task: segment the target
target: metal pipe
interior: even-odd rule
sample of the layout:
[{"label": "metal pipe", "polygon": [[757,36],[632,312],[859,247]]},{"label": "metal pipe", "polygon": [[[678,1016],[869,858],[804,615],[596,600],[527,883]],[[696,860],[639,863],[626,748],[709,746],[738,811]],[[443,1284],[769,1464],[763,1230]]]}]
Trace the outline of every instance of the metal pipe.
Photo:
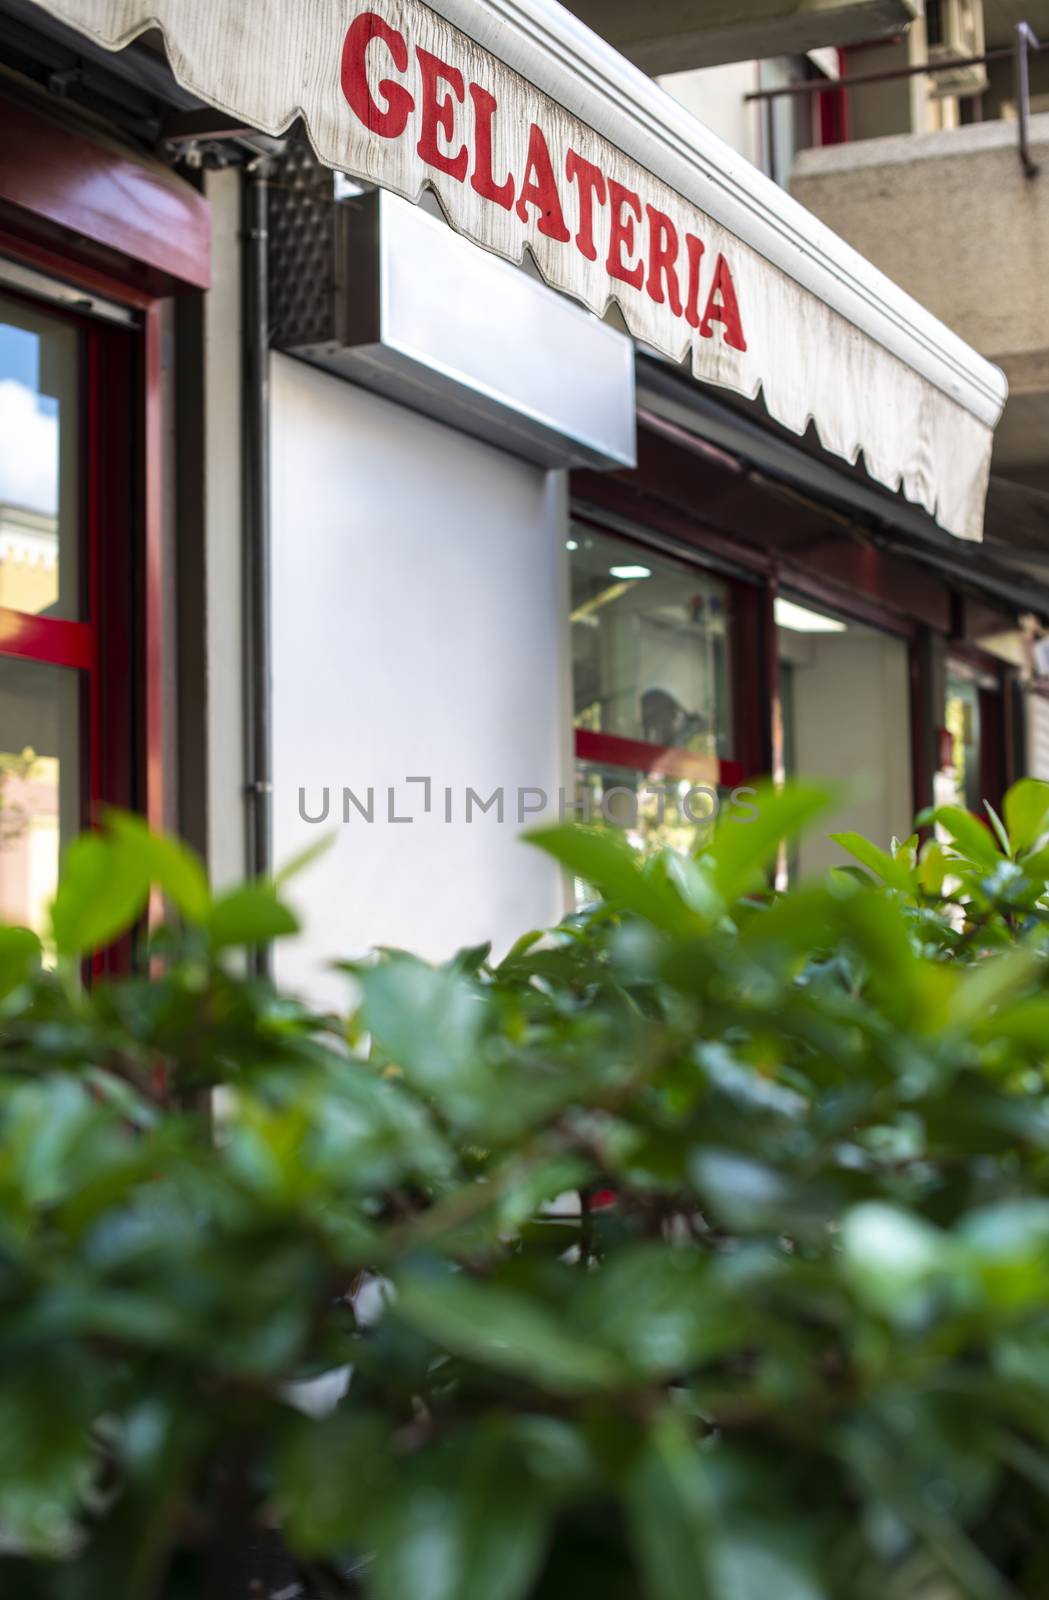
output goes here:
[{"label": "metal pipe", "polygon": [[[243,573],[246,837],[247,870],[250,877],[268,877],[273,870],[272,805],[271,489],[270,484],[270,327],[268,281],[268,172],[266,158],[257,158],[242,173],[243,356],[242,385],[243,462]],[[261,975],[270,972],[269,950],[263,946],[256,957],[256,969]]]},{"label": "metal pipe", "polygon": [[[847,76],[843,78],[806,80],[747,93],[744,101],[771,100],[781,96],[845,93],[853,88],[924,75],[931,75],[972,65],[984,65],[992,61],[1015,57],[1015,46],[998,48],[980,55],[952,59],[941,64],[925,63],[908,67]],[[1036,49],[1042,48],[1028,28],[1028,33]],[[1026,23],[1017,26],[1026,28]]]},{"label": "metal pipe", "polygon": [[1039,50],[1039,42],[1027,22],[1020,21],[1015,24],[1014,37],[1014,59],[1015,89],[1019,142],[1019,153],[1025,176],[1032,178],[1038,174],[1039,167],[1030,154],[1029,141],[1030,94],[1028,49],[1030,45]]}]

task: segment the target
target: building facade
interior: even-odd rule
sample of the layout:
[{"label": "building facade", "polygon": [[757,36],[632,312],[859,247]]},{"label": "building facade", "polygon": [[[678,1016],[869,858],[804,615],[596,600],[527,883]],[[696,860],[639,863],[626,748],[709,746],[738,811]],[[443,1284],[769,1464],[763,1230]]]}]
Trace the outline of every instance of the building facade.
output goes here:
[{"label": "building facade", "polygon": [[[325,959],[398,943],[432,956],[557,920],[573,891],[519,836],[559,815],[602,815],[642,839],[685,843],[763,775],[821,775],[842,784],[835,822],[886,840],[947,787],[992,802],[1032,758],[1021,695],[1020,615],[1049,622],[1049,590],[979,537],[990,439],[1006,390],[994,369],[693,116],[680,79],[672,99],[551,3],[524,44],[494,4],[341,11],[332,65],[315,80],[295,63],[325,58],[296,11],[278,53],[278,0],[232,51],[214,49],[221,8],[172,10],[163,41],[146,27],[157,8],[6,0],[0,7],[0,408],[0,908],[9,919],[39,922],[65,842],[108,802],[132,806],[198,845],[219,882],[279,865],[331,832],[333,845],[297,881],[307,935],[281,951],[281,976],[326,1002],[342,995]],[[802,874],[837,858],[814,841],[783,869]]]}]

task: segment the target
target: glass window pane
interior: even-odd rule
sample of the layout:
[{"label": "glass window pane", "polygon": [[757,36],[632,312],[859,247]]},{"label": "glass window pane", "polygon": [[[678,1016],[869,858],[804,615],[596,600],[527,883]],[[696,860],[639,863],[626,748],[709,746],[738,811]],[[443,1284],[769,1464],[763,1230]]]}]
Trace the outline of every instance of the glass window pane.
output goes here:
[{"label": "glass window pane", "polygon": [[733,754],[728,662],[727,585],[683,564],[597,532],[574,525],[570,539],[575,727],[722,759]]},{"label": "glass window pane", "polygon": [[983,815],[982,797],[980,703],[978,686],[958,672],[949,670],[947,680],[945,723],[950,735],[953,757],[952,769],[948,769],[948,775],[953,781],[953,791],[946,794],[946,803],[959,803],[979,815]]},{"label": "glass window pane", "polygon": [[71,620],[80,617],[79,531],[80,519],[80,334],[74,325],[0,295],[0,607]]},{"label": "glass window pane", "polygon": [[793,880],[846,864],[850,857],[829,836],[853,830],[885,849],[892,838],[909,836],[914,813],[910,734],[911,676],[906,640],[823,608],[806,597],[779,594],[774,604],[779,660],[783,766],[787,778],[830,783],[839,792],[832,808],[819,826],[802,834],[779,863]]},{"label": "glass window pane", "polygon": [[632,843],[649,851],[666,847],[691,854],[709,841],[715,822],[728,803],[729,793],[716,784],[648,775],[634,770],[581,761],[577,766],[577,788],[574,813],[575,820],[607,824],[623,829]]},{"label": "glass window pane", "polygon": [[71,670],[0,657],[0,921],[46,931],[47,910],[57,885],[60,854],[80,828],[79,676]]}]

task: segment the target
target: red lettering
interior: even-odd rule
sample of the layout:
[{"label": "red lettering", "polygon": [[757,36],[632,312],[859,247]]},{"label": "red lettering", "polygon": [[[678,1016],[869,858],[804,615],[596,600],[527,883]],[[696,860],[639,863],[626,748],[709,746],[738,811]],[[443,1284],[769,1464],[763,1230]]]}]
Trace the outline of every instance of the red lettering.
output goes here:
[{"label": "red lettering", "polygon": [[529,143],[524,176],[521,184],[516,209],[518,215],[523,222],[529,222],[527,207],[532,204],[538,208],[537,227],[540,232],[560,242],[566,242],[571,238],[565,222],[549,152],[545,137],[537,124],[533,123],[530,128]]},{"label": "red lettering", "polygon": [[743,334],[737,299],[731,274],[723,255],[719,254],[715,268],[714,279],[699,330],[701,337],[712,337],[711,322],[720,321],[724,328],[724,342],[731,347],[740,351],[746,351],[747,347]]},{"label": "red lettering", "polygon": [[701,263],[705,248],[704,243],[691,233],[686,233],[685,238],[688,262],[688,283],[685,314],[686,319],[692,327],[698,329],[701,321],[699,308],[700,276]]},{"label": "red lettering", "polygon": [[351,108],[365,127],[385,138],[398,137],[403,133],[415,102],[404,87],[389,79],[382,79],[378,84],[378,93],[384,97],[385,105],[380,105],[373,96],[367,79],[367,48],[372,39],[376,38],[386,45],[396,69],[404,73],[408,64],[408,50],[403,36],[375,12],[363,12],[350,24],[343,47],[341,74],[342,91]]},{"label": "red lettering", "polygon": [[674,317],[681,316],[682,305],[678,283],[676,264],[679,246],[677,230],[669,217],[648,203],[646,209],[649,221],[649,262],[647,284],[648,295],[657,304],[664,303],[663,280],[666,279],[667,297]]},{"label": "red lettering", "polygon": [[471,180],[471,187],[484,198],[493,201],[509,211],[513,203],[514,189],[514,179],[509,175],[502,184],[495,184],[492,168],[492,123],[498,104],[491,94],[475,83],[470,83],[469,88],[475,111],[475,165]]},{"label": "red lettering", "polygon": [[[442,133],[449,141],[455,133],[455,106],[452,96],[461,103],[466,99],[462,72],[453,66],[448,65],[422,47],[417,47],[416,52],[421,72],[421,125],[417,151],[422,160],[429,165],[447,173],[460,182],[464,182],[469,162],[469,154],[465,142],[455,155],[439,147],[438,135]],[[451,89],[453,95],[439,96],[439,90],[444,85]]]},{"label": "red lettering", "polygon": [[579,227],[574,241],[581,252],[591,262],[598,258],[593,235],[595,197],[600,206],[606,203],[606,190],[605,179],[599,168],[579,155],[570,148],[566,158],[566,174],[569,182],[577,182],[579,190]]},{"label": "red lettering", "polygon": [[[609,250],[606,266],[609,275],[640,289],[644,278],[644,264],[639,260],[633,268],[627,265],[623,254],[631,255],[635,247],[635,221],[643,220],[639,196],[610,178],[607,183],[611,217],[610,222]],[[633,215],[624,215],[625,205]]]}]

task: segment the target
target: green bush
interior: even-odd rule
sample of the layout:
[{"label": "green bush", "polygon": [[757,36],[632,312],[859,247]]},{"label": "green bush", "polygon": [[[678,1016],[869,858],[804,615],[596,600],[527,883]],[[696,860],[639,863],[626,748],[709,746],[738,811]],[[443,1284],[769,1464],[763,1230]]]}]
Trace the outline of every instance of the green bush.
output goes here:
[{"label": "green bush", "polygon": [[[857,865],[780,896],[765,887],[781,841],[816,819],[827,797],[813,790],[762,793],[756,821],[724,824],[703,856],[639,858],[620,835],[560,827],[535,841],[602,897],[547,937],[529,933],[501,962],[475,948],[437,969],[396,951],[346,970],[350,1020],[315,1015],[242,969],[241,950],[295,931],[279,885],[255,884],[215,899],[195,858],[126,817],[72,846],[54,909],[51,959],[24,930],[0,929],[0,1592],[20,1600],[119,1600],[276,1593],[397,1600],[996,1600],[1049,1594],[1049,987],[1049,787],[1025,781],[988,826],[960,810],[937,813],[939,841],[876,847],[841,835]],[[129,977],[84,987],[80,964],[139,919],[151,889],[162,891],[172,915]]]}]

